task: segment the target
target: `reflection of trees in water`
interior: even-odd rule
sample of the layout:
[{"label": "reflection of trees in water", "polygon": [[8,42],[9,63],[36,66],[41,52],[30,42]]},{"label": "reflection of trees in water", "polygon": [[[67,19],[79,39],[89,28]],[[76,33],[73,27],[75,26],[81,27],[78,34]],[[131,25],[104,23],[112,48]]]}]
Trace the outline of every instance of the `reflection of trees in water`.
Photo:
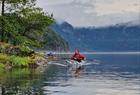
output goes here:
[{"label": "reflection of trees in water", "polygon": [[40,69],[39,70],[37,69],[14,69],[10,71],[0,71],[0,92],[1,92],[0,94],[5,95],[42,95],[43,93],[40,87],[36,87],[41,85],[42,72],[41,74]]},{"label": "reflection of trees in water", "polygon": [[44,95],[43,92],[42,87],[51,85],[51,83],[45,84],[44,82],[52,81],[63,80],[61,81],[66,81],[71,77],[68,77],[67,72],[67,68],[63,68],[58,66],[52,65],[51,65],[46,68],[42,67],[43,68],[31,69],[26,69],[28,68],[20,69],[14,69],[10,71],[6,71],[0,70],[0,95]]}]

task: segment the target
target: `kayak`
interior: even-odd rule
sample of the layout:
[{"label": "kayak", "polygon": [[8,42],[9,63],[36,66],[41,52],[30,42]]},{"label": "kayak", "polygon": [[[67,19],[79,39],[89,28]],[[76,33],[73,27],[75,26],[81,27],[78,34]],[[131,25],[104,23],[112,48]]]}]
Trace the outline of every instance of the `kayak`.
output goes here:
[{"label": "kayak", "polygon": [[97,61],[96,63],[96,61],[92,62],[88,62],[84,60],[83,60],[80,62],[73,60],[66,60],[66,65],[69,66],[75,65],[80,66],[85,66],[95,64],[97,65],[101,63]]},{"label": "kayak", "polygon": [[84,61],[79,62],[74,60],[66,60],[66,65],[73,68],[77,68],[81,67],[85,64],[87,63]]},{"label": "kayak", "polygon": [[101,63],[97,61],[92,62],[88,62],[84,60],[83,60],[80,62],[73,60],[64,60],[63,62],[55,61],[51,61],[47,63],[50,64],[61,66],[66,67],[79,68],[80,67],[94,65],[92,64],[97,65]]}]

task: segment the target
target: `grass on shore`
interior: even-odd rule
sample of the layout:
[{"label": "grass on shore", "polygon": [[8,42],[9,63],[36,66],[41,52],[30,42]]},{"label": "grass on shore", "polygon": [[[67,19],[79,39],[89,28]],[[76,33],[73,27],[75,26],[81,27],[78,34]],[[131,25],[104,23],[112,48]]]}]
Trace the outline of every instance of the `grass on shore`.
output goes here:
[{"label": "grass on shore", "polygon": [[[9,68],[14,67],[31,67],[29,66],[34,67],[35,65],[35,67],[39,65],[37,64],[40,63],[45,64],[47,61],[44,56],[45,55],[43,55],[39,53],[37,53],[30,48],[26,46],[14,46],[10,44],[6,43],[0,42],[0,67],[3,67],[1,68],[6,67],[4,68],[11,67]],[[42,64],[39,64],[40,65]]]},{"label": "grass on shore", "polygon": [[1,53],[0,54],[0,64],[1,62],[0,67],[4,67],[4,65],[17,66],[15,67],[25,66],[29,66],[27,65],[31,62],[31,58],[29,57],[22,57],[13,55],[9,55]]}]

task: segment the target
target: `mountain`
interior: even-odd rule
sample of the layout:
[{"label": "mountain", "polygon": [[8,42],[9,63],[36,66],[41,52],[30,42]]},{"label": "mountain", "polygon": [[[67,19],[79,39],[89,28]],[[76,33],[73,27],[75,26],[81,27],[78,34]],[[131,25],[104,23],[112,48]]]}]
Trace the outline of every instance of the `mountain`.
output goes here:
[{"label": "mountain", "polygon": [[131,25],[127,23],[126,24],[122,23],[124,24],[113,25],[115,26],[101,27],[96,28],[94,27],[90,27],[84,28],[86,27],[80,27],[78,28],[74,27],[70,24],[66,22],[62,22],[64,23],[56,23],[52,26],[53,30],[60,34],[68,43],[69,41],[70,49],[73,50],[76,48],[80,49],[82,51],[140,51],[140,25]]},{"label": "mountain", "polygon": [[61,35],[55,32],[50,29],[48,29],[50,30],[46,29],[46,34],[44,38],[45,38],[46,42],[45,46],[41,48],[41,49],[53,51],[68,51],[69,50],[69,46],[67,41],[63,38],[60,36]]}]

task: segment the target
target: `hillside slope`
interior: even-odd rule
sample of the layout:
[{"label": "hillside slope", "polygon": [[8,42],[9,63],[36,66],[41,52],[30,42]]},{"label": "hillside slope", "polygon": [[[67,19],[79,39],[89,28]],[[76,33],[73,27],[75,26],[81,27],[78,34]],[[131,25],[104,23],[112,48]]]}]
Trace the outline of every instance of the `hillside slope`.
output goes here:
[{"label": "hillside slope", "polygon": [[64,23],[58,24],[57,23],[52,26],[54,31],[55,31],[63,37],[69,43],[71,50],[74,50],[76,48],[80,49],[82,51],[140,51],[140,26],[138,25],[130,25],[124,24],[112,26],[106,27],[101,27],[97,28],[93,27],[83,28],[84,27],[77,28],[73,27],[73,26],[66,22],[62,22]]}]

